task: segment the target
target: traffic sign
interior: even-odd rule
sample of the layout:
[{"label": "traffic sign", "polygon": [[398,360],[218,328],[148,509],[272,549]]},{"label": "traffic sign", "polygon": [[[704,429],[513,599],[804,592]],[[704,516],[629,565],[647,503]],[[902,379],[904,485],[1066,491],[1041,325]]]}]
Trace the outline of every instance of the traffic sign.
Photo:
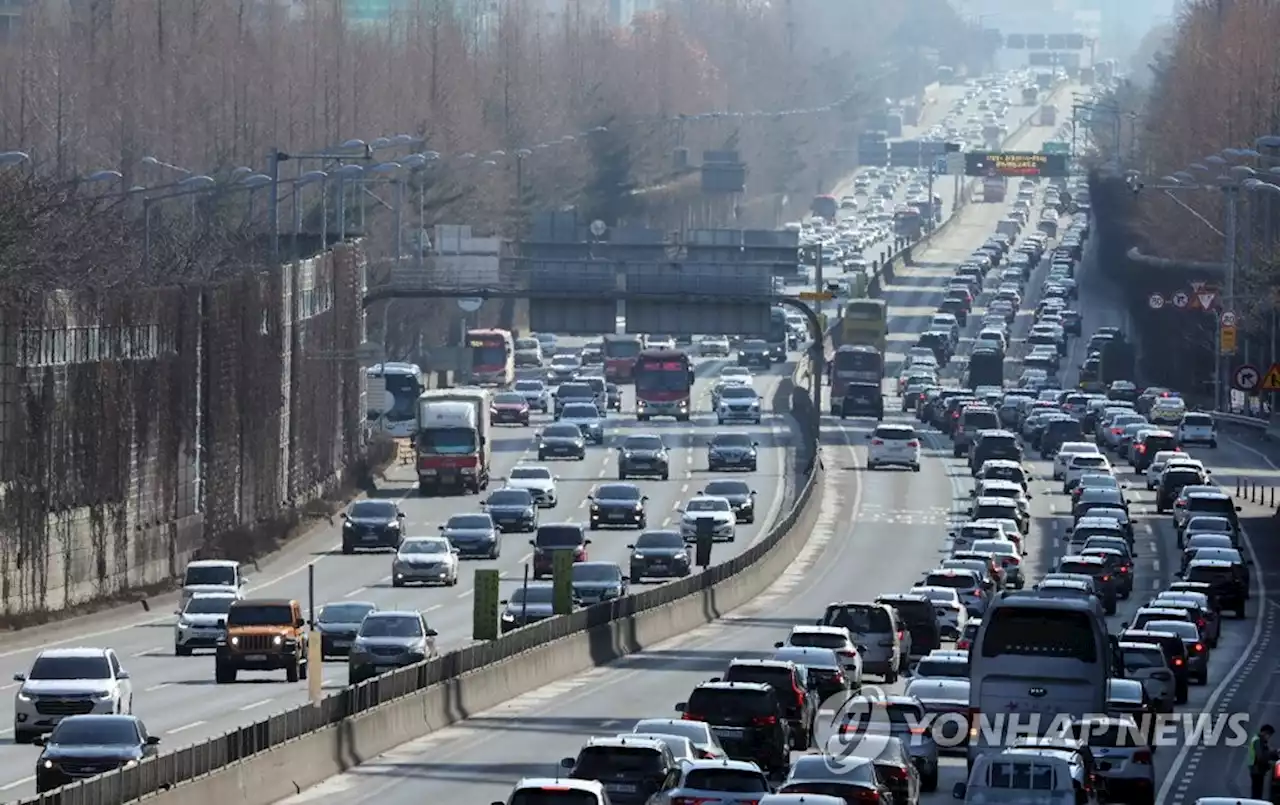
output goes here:
[{"label": "traffic sign", "polygon": [[828,291],[803,291],[798,294],[799,299],[807,301],[828,301],[834,299],[834,294]]},{"label": "traffic sign", "polygon": [[1233,327],[1237,326],[1237,317],[1232,311],[1226,311],[1221,314],[1220,322],[1222,327]]},{"label": "traffic sign", "polygon": [[1179,291],[1173,295],[1172,300],[1174,306],[1180,309],[1186,308],[1190,301],[1188,296],[1185,292]]},{"label": "traffic sign", "polygon": [[1148,303],[1150,308],[1153,310],[1159,310],[1165,305],[1165,299],[1160,293],[1152,293],[1149,297]]},{"label": "traffic sign", "polygon": [[1233,384],[1236,389],[1241,391],[1248,392],[1255,390],[1261,380],[1258,368],[1256,366],[1245,364],[1237,368],[1234,374],[1233,380]]},{"label": "traffic sign", "polygon": [[1262,382],[1261,388],[1266,391],[1280,391],[1280,363],[1273,363]]},{"label": "traffic sign", "polygon": [[1220,327],[1219,342],[1220,354],[1225,355],[1235,355],[1237,348],[1237,327],[1224,325]]}]

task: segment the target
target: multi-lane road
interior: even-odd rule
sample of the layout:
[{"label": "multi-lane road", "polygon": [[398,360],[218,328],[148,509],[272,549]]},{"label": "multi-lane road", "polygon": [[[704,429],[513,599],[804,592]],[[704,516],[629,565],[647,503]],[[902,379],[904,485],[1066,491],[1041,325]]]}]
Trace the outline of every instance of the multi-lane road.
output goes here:
[{"label": "multi-lane road", "polygon": [[[869,423],[824,418],[822,438],[826,473],[821,516],[801,556],[765,594],[721,620],[617,662],[534,691],[456,725],[411,742],[294,797],[288,803],[409,805],[424,800],[501,801],[518,777],[553,774],[559,758],[575,755],[587,736],[625,732],[637,718],[669,716],[696,684],[720,673],[734,657],[767,657],[793,625],[811,623],[831,600],[868,600],[880,593],[905,591],[948,552],[947,525],[962,518],[971,482],[962,462],[951,457],[948,443],[936,433],[926,436],[927,458],[921,472],[866,471],[864,442]],[[927,323],[955,266],[989,235],[1007,208],[1003,205],[971,204],[887,290],[896,352],[903,353]],[[1139,533],[1136,590],[1108,625],[1117,632],[1136,607],[1168,582],[1175,559],[1174,536],[1167,516],[1155,516],[1152,497],[1139,480],[1129,477]],[[1030,582],[1043,575],[1063,552],[1068,507],[1046,461],[1027,459],[1034,476],[1033,522],[1028,539]],[[1233,671],[1257,640],[1253,620],[1225,621],[1222,639],[1212,659],[1209,686],[1193,688],[1186,710],[1197,713],[1211,707],[1233,683]],[[1164,750],[1155,757],[1169,803],[1222,790],[1206,786],[1196,792],[1195,751]],[[1086,335],[1098,326],[1123,323],[1124,318],[1110,302],[1093,266],[1081,270]],[[1217,450],[1191,450],[1226,477],[1269,461],[1250,446],[1225,438]],[[964,760],[947,757],[938,791],[923,798],[929,804],[949,801],[952,784],[964,779]],[[1025,309],[1015,324],[1014,337],[1024,337],[1032,319]],[[1047,131],[1032,133],[1013,147],[1034,149]],[[1082,339],[1074,340],[1069,367],[1082,361]],[[1046,269],[1041,267],[1028,287],[1037,289]],[[1218,774],[1236,778],[1224,760]]]},{"label": "multi-lane road", "polygon": [[[33,793],[32,775],[39,748],[12,744],[14,673],[26,672],[39,649],[51,646],[104,646],[116,649],[134,685],[134,710],[169,750],[210,737],[307,701],[306,683],[287,684],[279,673],[243,674],[238,684],[214,685],[212,656],[174,657],[172,604],[166,602],[163,612],[115,611],[79,621],[7,635],[0,650],[0,734],[0,802]],[[522,580],[531,534],[506,534],[498,561],[464,561],[461,583],[451,588],[393,588],[390,582],[391,555],[382,553],[342,556],[338,526],[319,528],[250,572],[247,595],[295,598],[307,605],[308,564],[314,564],[316,607],[332,601],[357,600],[422,611],[439,636],[441,650],[456,649],[471,643],[473,569],[498,568],[512,588]],[[624,389],[624,413],[609,415],[605,446],[590,448],[586,461],[546,461],[558,475],[559,506],[541,513],[542,522],[585,522],[588,496],[597,483],[617,479],[615,444],[631,433],[660,433],[671,451],[670,481],[636,480],[647,496],[651,527],[670,526],[679,515],[678,508],[710,479],[723,474],[707,472],[705,445],[719,429],[710,410],[709,391],[725,360],[701,360],[696,367],[695,399],[698,410],[691,425],[662,420],[637,424],[629,388]],[[754,433],[760,445],[759,470],[751,476],[761,515],[753,525],[739,525],[737,542],[717,544],[713,558],[722,562],[764,534],[796,490],[790,452],[794,430],[787,417],[767,414],[761,425],[731,428]],[[406,514],[406,535],[432,535],[453,514],[479,511],[477,496],[424,498],[417,496],[411,465],[393,467],[379,494],[397,499]],[[503,477],[517,462],[536,462],[535,432],[551,418],[537,415],[529,428],[498,426],[493,435],[495,474]],[[636,531],[604,530],[592,533],[591,559],[619,562],[625,569]],[[767,408],[781,378],[790,375],[794,366],[786,363],[756,378],[756,386]],[[346,685],[346,664],[328,661],[324,669],[325,688],[334,689]]]}]

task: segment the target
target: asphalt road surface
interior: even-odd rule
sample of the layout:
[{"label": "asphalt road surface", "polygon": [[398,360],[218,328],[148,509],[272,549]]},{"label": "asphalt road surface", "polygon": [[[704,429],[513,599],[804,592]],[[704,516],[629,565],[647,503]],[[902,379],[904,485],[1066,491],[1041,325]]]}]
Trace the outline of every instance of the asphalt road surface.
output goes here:
[{"label": "asphalt road surface", "polygon": [[[949,442],[934,432],[926,432],[927,455],[921,473],[865,470],[867,422],[825,418],[822,436],[826,479],[820,518],[803,553],[769,591],[723,619],[612,664],[534,691],[451,727],[405,745],[285,801],[409,805],[425,799],[482,802],[503,800],[519,777],[553,774],[559,759],[575,755],[587,736],[627,732],[635,719],[668,716],[696,684],[718,674],[736,657],[766,657],[794,625],[812,623],[831,600],[870,599],[880,593],[905,591],[948,552],[948,525],[964,518],[971,481],[960,460],[951,458]],[[925,326],[956,263],[982,242],[1005,211],[1005,205],[973,204],[920,257],[921,263],[888,288],[893,336],[903,352]],[[1109,621],[1114,632],[1147,597],[1167,584],[1175,555],[1174,536],[1167,516],[1155,517],[1152,496],[1136,478],[1129,477],[1139,531],[1135,593]],[[1028,459],[1034,477],[1033,522],[1027,542],[1029,582],[1048,572],[1062,552],[1068,507],[1046,461]],[[1186,712],[1205,710],[1253,639],[1254,621],[1225,621],[1222,639],[1212,658],[1209,686],[1193,687]],[[1264,462],[1248,446],[1226,441],[1216,450],[1191,450],[1224,477]],[[1105,288],[1090,288],[1085,270],[1085,331],[1123,319],[1105,300]],[[929,805],[951,801],[950,788],[966,775],[963,758],[944,758],[939,790],[922,798]],[[1165,749],[1155,756],[1160,781],[1182,779],[1191,753]],[[1025,336],[1032,318],[1025,309],[1015,323],[1015,336]],[[1068,365],[1079,365],[1084,341],[1075,340]],[[1039,268],[1029,287],[1037,289],[1046,269]],[[1031,148],[1047,130],[1016,146]],[[887,420],[915,420],[890,413]],[[887,411],[899,408],[891,398]]]},{"label": "asphalt road surface", "polygon": [[[39,649],[48,646],[104,646],[116,649],[134,685],[134,710],[171,750],[267,717],[307,701],[307,683],[288,684],[281,673],[243,673],[238,684],[214,685],[212,654],[174,657],[172,605],[166,601],[162,611],[143,616],[137,609],[114,611],[78,621],[7,635],[0,648],[0,681],[27,670]],[[499,560],[463,561],[461,582],[455,587],[391,588],[389,553],[341,555],[339,521],[334,526],[320,527],[250,572],[247,595],[307,600],[308,564],[315,564],[316,607],[339,600],[372,601],[380,606],[421,610],[438,632],[441,651],[458,648],[471,643],[473,570],[498,568],[514,590],[531,551],[528,534],[506,534]],[[719,429],[710,411],[709,390],[725,360],[698,360],[694,422],[686,424],[665,420],[637,424],[629,386],[624,388],[624,413],[610,415],[605,446],[589,448],[587,461],[546,461],[560,477],[558,508],[542,511],[541,522],[585,522],[588,495],[597,483],[616,479],[616,443],[633,433],[660,433],[673,452],[670,481],[636,480],[648,497],[649,523],[655,528],[678,522],[680,506],[711,478],[727,476],[707,472],[705,445]],[[793,432],[789,418],[767,413],[762,425],[731,428],[754,433],[761,445],[758,471],[750,476],[761,515],[754,525],[739,525],[737,542],[716,544],[714,558],[722,562],[763,535],[796,490],[789,451]],[[406,515],[406,535],[432,535],[453,514],[479,511],[477,496],[419,498],[411,465],[393,468],[380,494],[399,500]],[[0,801],[34,794],[33,772],[39,748],[12,744],[13,698],[19,684],[5,681],[0,690]],[[494,475],[503,476],[518,462],[536,462],[535,432],[551,418],[537,415],[529,428],[498,426],[493,436]],[[627,564],[634,530],[593,531],[590,558]],[[788,362],[757,378],[755,384],[767,408],[779,381],[795,368]],[[323,669],[326,690],[346,685],[346,663],[332,660]]]}]

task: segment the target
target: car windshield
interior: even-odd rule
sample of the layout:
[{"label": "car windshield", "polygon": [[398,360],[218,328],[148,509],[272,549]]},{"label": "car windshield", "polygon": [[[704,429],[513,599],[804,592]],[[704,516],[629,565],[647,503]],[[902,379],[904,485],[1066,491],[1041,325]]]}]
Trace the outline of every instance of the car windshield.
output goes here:
[{"label": "car windshield", "polygon": [[323,608],[318,617],[319,623],[357,623],[363,620],[365,616],[376,609],[370,604],[331,604]]},{"label": "car windshield", "polygon": [[1124,648],[1123,653],[1123,663],[1125,670],[1131,672],[1149,668],[1164,668],[1166,664],[1163,652],[1157,649],[1144,649]]},{"label": "car windshield", "polygon": [[399,553],[403,555],[406,554],[421,555],[426,554],[445,554],[449,553],[449,547],[447,541],[440,539],[422,539],[420,540],[406,540],[399,549]]},{"label": "car windshield", "polygon": [[691,500],[686,507],[686,512],[723,512],[729,510],[729,505],[727,500],[721,499],[712,499],[708,498]]},{"label": "car windshield", "polygon": [[381,519],[388,520],[396,518],[397,510],[395,504],[383,501],[367,500],[353,503],[348,511],[350,517],[358,519]]},{"label": "car windshield", "polygon": [[629,451],[659,451],[663,449],[663,444],[661,439],[656,436],[633,436],[627,438],[623,444],[623,449]]},{"label": "car windshield", "polygon": [[758,396],[752,387],[734,385],[726,388],[721,391],[721,397],[725,399],[754,399]]},{"label": "car windshield", "polygon": [[385,615],[372,614],[363,620],[359,633],[359,637],[368,637],[381,638],[385,637],[398,638],[411,638],[424,636],[420,619],[416,617]]},{"label": "car windshield", "polygon": [[451,529],[488,529],[492,528],[492,520],[487,514],[465,514],[463,515],[454,515],[447,520],[446,528]]},{"label": "car windshield", "polygon": [[728,497],[733,496],[745,496],[750,494],[750,487],[746,482],[738,480],[719,480],[708,483],[705,489],[705,493],[709,495],[722,496]]},{"label": "car windshield", "polygon": [[550,604],[553,600],[553,587],[548,584],[532,584],[526,587],[519,587],[514,591],[509,600],[514,604],[524,603],[533,604]]},{"label": "car windshield", "polygon": [[517,467],[512,469],[509,477],[514,480],[552,480],[552,475],[549,469],[541,467]]},{"label": "car windshield", "polygon": [[595,495],[596,499],[607,500],[638,501],[641,497],[641,492],[638,487],[628,484],[606,484],[597,488]]},{"label": "car windshield", "polygon": [[749,434],[735,433],[729,433],[727,434],[719,434],[712,439],[711,445],[717,447],[729,447],[748,448],[752,446],[752,438]]},{"label": "car windshield", "polygon": [[108,661],[105,656],[41,656],[36,659],[28,675],[29,680],[59,680],[108,679],[112,677]]},{"label": "car windshield", "polygon": [[636,550],[666,548],[685,548],[685,543],[682,537],[678,532],[670,531],[662,531],[660,532],[647,532],[640,535],[635,544]]},{"label": "car windshield", "polygon": [[576,439],[581,438],[581,430],[576,425],[565,423],[549,425],[543,432],[544,438],[569,438]]},{"label": "car windshield", "polygon": [[1184,640],[1199,640],[1200,636],[1196,625],[1188,622],[1168,620],[1149,620],[1140,627],[1147,631],[1174,634]]},{"label": "car windshield", "polygon": [[563,418],[576,419],[584,419],[593,420],[599,418],[599,409],[593,404],[574,403],[572,404],[567,404],[563,407],[561,415]]},{"label": "car windshield", "polygon": [[231,607],[228,613],[227,622],[229,626],[247,627],[264,626],[281,626],[292,625],[294,619],[292,609],[288,604],[256,604],[240,603]]},{"label": "car windshield", "polygon": [[136,745],[141,743],[141,737],[136,723],[130,718],[113,717],[81,716],[66,719],[56,726],[47,742],[67,746],[83,746],[96,745],[107,746]]},{"label": "car windshield", "polygon": [[787,642],[792,646],[821,648],[834,650],[847,648],[848,638],[840,633],[826,632],[798,631],[791,634]]},{"label": "car windshield", "polygon": [[187,566],[184,582],[185,585],[207,585],[236,586],[236,570],[233,566],[225,565],[218,565],[214,566]]},{"label": "car windshield", "polygon": [[697,768],[689,770],[685,779],[685,787],[700,791],[767,794],[770,790],[765,776],[759,772],[730,768]]},{"label": "car windshield", "polygon": [[191,598],[184,610],[184,614],[226,614],[235,599],[229,596],[209,596]]},{"label": "car windshield", "polygon": [[494,396],[493,401],[494,405],[518,405],[522,406],[526,404],[524,396],[518,393],[502,393]]},{"label": "car windshield", "polygon": [[577,582],[611,582],[620,581],[621,572],[618,566],[609,564],[583,563],[573,564],[571,579]]},{"label": "car windshield", "polygon": [[522,506],[526,507],[532,505],[532,499],[529,493],[524,490],[499,490],[490,495],[487,503],[491,506]]},{"label": "car windshield", "polygon": [[545,387],[541,381],[533,380],[517,380],[514,385],[514,390],[521,392],[543,391]]}]

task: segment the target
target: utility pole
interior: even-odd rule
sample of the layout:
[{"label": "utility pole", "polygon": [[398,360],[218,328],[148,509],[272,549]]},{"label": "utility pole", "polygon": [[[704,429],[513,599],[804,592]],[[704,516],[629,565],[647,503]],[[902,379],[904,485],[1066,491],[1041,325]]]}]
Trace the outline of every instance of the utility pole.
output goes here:
[{"label": "utility pole", "polygon": [[[1237,262],[1237,218],[1240,187],[1235,184],[1222,187],[1225,194],[1224,248],[1225,284],[1223,310],[1234,313],[1235,305],[1235,285]],[[1220,341],[1222,328],[1220,318],[1215,316],[1215,344],[1219,347],[1215,351],[1215,387],[1214,391],[1215,407],[1219,410],[1225,410],[1229,401],[1223,395],[1224,388],[1223,375],[1229,362],[1223,360]]]}]

